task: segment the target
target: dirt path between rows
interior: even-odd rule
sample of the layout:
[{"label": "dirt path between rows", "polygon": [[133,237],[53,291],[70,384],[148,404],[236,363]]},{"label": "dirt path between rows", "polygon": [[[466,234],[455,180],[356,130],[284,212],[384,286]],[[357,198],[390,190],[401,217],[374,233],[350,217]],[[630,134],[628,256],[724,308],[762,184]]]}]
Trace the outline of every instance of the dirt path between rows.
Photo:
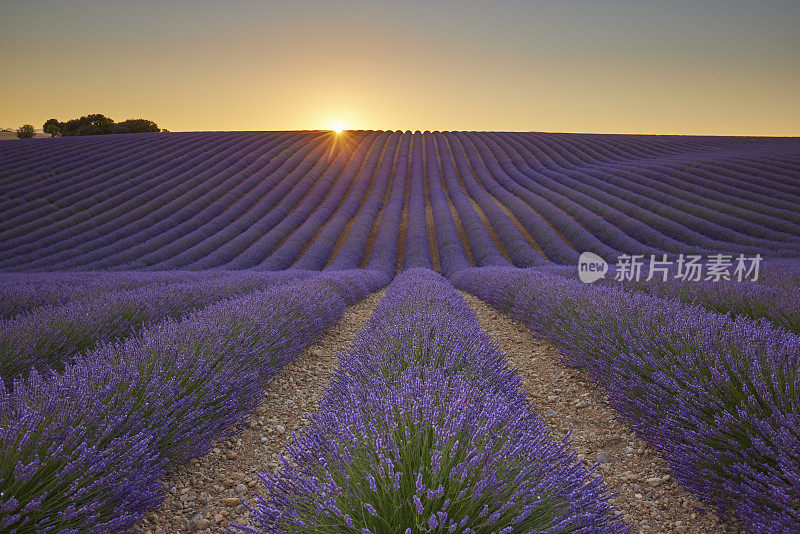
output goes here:
[{"label": "dirt path between rows", "polygon": [[566,367],[561,361],[556,347],[549,342],[535,338],[528,328],[468,293],[460,292],[476,313],[481,326],[500,347],[512,366],[518,369],[529,402],[546,424],[553,437],[562,438],[571,430],[572,445],[581,457],[592,463],[601,461],[600,470],[613,496],[611,502],[633,533],[683,533],[724,534],[744,532],[737,521],[732,519],[721,520],[715,513],[672,479],[669,466],[651,446],[636,437],[632,430],[616,418],[616,412],[609,406],[605,390],[592,383],[586,371]]},{"label": "dirt path between rows", "polygon": [[252,505],[256,502],[255,494],[264,494],[265,488],[255,473],[262,471],[276,472],[280,454],[295,432],[308,425],[338,364],[337,355],[348,347],[365,325],[386,290],[382,290],[369,296],[363,301],[349,308],[337,325],[331,328],[320,341],[308,348],[278,373],[265,392],[264,400],[251,417],[244,431],[218,443],[207,456],[192,461],[171,474],[165,482],[173,488],[162,507],[148,514],[137,526],[137,532],[148,534],[168,534],[190,532],[223,533],[230,524],[250,525],[248,512],[240,502],[240,498]]}]

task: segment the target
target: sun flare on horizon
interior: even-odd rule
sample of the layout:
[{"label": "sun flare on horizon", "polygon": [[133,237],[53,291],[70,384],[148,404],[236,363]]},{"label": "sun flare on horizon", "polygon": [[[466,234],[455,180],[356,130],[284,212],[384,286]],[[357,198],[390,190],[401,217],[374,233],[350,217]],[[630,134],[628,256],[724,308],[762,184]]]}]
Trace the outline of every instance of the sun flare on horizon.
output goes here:
[{"label": "sun flare on horizon", "polygon": [[345,123],[341,121],[336,121],[332,123],[331,123],[329,127],[330,130],[337,134],[341,134],[344,131],[350,129],[348,125]]}]

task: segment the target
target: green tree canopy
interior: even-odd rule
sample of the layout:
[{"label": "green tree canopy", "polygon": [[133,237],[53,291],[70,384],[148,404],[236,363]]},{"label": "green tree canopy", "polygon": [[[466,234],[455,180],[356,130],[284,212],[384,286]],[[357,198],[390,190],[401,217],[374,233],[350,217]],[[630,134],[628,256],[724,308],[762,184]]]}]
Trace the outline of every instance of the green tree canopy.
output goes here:
[{"label": "green tree canopy", "polygon": [[43,131],[49,134],[53,137],[60,136],[61,134],[61,123],[56,119],[52,118],[44,123],[43,127]]},{"label": "green tree canopy", "polygon": [[60,122],[56,119],[49,119],[44,125],[44,131],[54,136],[76,136],[110,134],[141,133],[161,131],[155,122],[145,119],[129,119],[116,124],[113,119],[101,114],[90,114],[76,119],[72,119],[65,122]]},{"label": "green tree canopy", "polygon": [[17,137],[22,139],[25,138],[33,138],[35,134],[35,130],[33,126],[29,124],[25,124],[17,129],[16,133]]}]

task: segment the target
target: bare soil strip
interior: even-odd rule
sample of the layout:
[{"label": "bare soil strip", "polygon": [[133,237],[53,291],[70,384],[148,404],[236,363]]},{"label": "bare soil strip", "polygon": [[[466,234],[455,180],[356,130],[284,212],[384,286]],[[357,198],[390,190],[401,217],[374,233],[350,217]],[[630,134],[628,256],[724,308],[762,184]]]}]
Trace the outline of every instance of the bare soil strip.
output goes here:
[{"label": "bare soil strip", "polygon": [[265,488],[255,473],[262,471],[276,472],[279,464],[279,454],[292,439],[293,433],[309,425],[313,414],[317,411],[322,395],[338,365],[337,355],[348,347],[365,325],[386,290],[382,290],[369,296],[363,301],[349,308],[337,325],[330,329],[320,341],[305,350],[296,360],[285,366],[273,380],[265,393],[263,401],[251,417],[244,430],[218,443],[207,456],[193,460],[170,475],[165,483],[173,487],[161,508],[150,513],[138,526],[137,531],[146,534],[168,534],[184,532],[222,533],[232,524],[250,525],[249,513],[241,503],[240,498],[252,505],[256,502],[255,494],[265,494]]},{"label": "bare soil strip", "polygon": [[572,445],[581,457],[591,464],[600,461],[600,472],[613,495],[611,502],[634,533],[744,533],[737,521],[730,518],[720,519],[711,508],[702,504],[671,477],[669,466],[651,446],[636,437],[633,431],[617,418],[617,414],[609,405],[605,391],[593,383],[585,371],[567,367],[562,363],[556,347],[545,340],[536,339],[527,327],[494,309],[474,296],[461,292],[469,305],[476,312],[481,326],[501,348],[512,366],[518,370],[530,404],[543,419],[554,438],[563,438],[571,431]]}]

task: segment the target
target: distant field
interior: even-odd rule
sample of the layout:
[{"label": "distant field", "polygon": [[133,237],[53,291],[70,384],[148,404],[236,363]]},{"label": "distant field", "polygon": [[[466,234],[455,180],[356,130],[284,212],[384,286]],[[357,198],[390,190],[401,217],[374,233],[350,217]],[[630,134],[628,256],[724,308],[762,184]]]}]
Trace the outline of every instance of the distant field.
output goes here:
[{"label": "distant field", "polygon": [[800,139],[566,134],[360,131],[336,135],[329,132],[182,133],[60,138],[33,143],[6,143],[0,155],[0,270],[258,268],[267,270],[372,267],[398,271],[410,266],[428,267],[447,274],[469,266],[509,265],[524,267],[547,263],[574,264],[580,252],[591,251],[611,260],[620,254],[683,253],[759,253],[766,257],[798,257],[800,246]]},{"label": "distant field", "polygon": [[[226,532],[233,524],[254,527],[247,532],[444,532],[741,533],[800,533],[800,139],[478,132],[300,131],[131,134],[0,142],[0,530],[7,532]],[[582,252],[592,252],[613,263],[619,256],[706,255],[706,279],[582,281],[576,265]],[[764,259],[758,282],[735,280],[734,256]]]},{"label": "distant field", "polygon": [[[12,139],[17,140],[16,131],[10,132],[0,132],[0,141],[5,140]],[[47,134],[37,132],[34,138],[50,138],[51,136]]]}]

